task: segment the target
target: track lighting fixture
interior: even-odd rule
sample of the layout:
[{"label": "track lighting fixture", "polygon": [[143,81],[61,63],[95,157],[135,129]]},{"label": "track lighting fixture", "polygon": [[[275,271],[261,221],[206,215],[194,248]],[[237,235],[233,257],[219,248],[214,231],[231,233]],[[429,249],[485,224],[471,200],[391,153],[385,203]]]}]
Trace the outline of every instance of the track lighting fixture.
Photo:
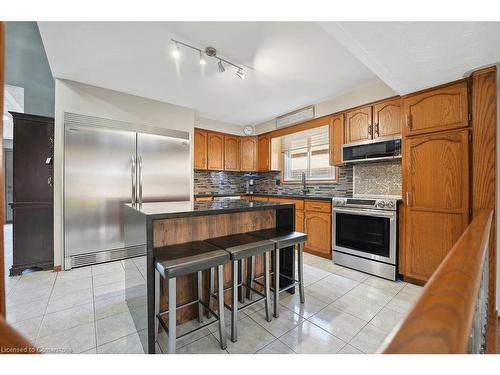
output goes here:
[{"label": "track lighting fixture", "polygon": [[179,59],[180,57],[180,51],[177,43],[174,43],[174,47],[172,52],[172,56],[176,59]]},{"label": "track lighting fixture", "polygon": [[180,46],[186,47],[194,50],[199,52],[199,65],[206,65],[207,63],[206,57],[210,57],[214,58],[218,60],[218,71],[223,74],[226,70],[225,64],[234,67],[236,70],[236,76],[241,79],[245,79],[245,75],[244,68],[225,59],[221,57],[217,56],[217,50],[212,47],[207,47],[203,50],[193,46],[177,40],[171,39],[174,44],[172,54],[175,59],[179,59],[181,55],[180,52]]},{"label": "track lighting fixture", "polygon": [[237,73],[236,71],[236,76],[237,76],[241,79],[245,79],[245,74],[243,70],[242,69],[238,69]]},{"label": "track lighting fixture", "polygon": [[223,65],[221,60],[219,58],[218,66],[219,72],[222,73],[226,70],[225,69]]},{"label": "track lighting fixture", "polygon": [[206,65],[206,60],[203,55],[202,51],[199,51],[200,56],[200,60],[199,61],[200,65]]}]

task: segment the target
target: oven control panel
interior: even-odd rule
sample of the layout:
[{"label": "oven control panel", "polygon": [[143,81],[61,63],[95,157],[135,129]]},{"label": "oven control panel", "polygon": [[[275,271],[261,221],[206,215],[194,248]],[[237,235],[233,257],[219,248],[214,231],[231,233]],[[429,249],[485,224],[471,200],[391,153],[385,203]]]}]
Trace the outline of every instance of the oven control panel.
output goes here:
[{"label": "oven control panel", "polygon": [[366,198],[353,198],[334,197],[332,200],[332,205],[335,207],[346,207],[361,208],[383,210],[395,211],[397,208],[397,200],[388,198],[378,198],[374,199]]}]

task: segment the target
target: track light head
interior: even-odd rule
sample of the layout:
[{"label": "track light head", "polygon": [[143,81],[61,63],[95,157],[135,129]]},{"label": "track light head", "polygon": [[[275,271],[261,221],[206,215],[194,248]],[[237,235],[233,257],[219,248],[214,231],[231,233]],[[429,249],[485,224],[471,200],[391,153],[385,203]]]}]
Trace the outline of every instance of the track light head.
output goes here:
[{"label": "track light head", "polygon": [[199,52],[200,56],[200,60],[199,61],[200,65],[206,65],[206,60],[202,52],[202,51]]},{"label": "track light head", "polygon": [[245,78],[245,73],[243,69],[239,68],[236,73],[236,77],[237,75],[240,79],[244,80]]},{"label": "track light head", "polygon": [[221,60],[219,60],[218,65],[219,72],[222,73],[226,70],[225,69]]},{"label": "track light head", "polygon": [[172,53],[172,57],[173,55],[174,59],[179,59],[180,57],[180,50],[177,43],[174,43],[174,47]]}]

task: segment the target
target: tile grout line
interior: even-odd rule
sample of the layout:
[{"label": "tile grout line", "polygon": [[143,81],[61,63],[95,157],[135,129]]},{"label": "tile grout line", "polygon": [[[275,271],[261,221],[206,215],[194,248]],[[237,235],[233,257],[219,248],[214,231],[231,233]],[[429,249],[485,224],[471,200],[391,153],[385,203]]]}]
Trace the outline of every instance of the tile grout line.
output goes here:
[{"label": "tile grout line", "polygon": [[95,303],[94,284],[94,277],[93,266],[91,266],[91,281],[92,295],[92,299],[94,318],[94,322],[93,320],[94,326],[94,337],[96,354],[99,354],[98,350],[97,341],[97,325],[96,314]]},{"label": "tile grout line", "polygon": [[49,294],[49,299],[48,297],[47,303],[45,307],[43,315],[42,314],[42,319],[38,328],[37,333],[35,340],[35,347],[36,345],[36,341],[38,340],[41,329],[42,326],[45,319],[45,317],[52,294],[55,284],[56,281],[58,277],[58,272],[57,272],[54,279],[51,290]]}]

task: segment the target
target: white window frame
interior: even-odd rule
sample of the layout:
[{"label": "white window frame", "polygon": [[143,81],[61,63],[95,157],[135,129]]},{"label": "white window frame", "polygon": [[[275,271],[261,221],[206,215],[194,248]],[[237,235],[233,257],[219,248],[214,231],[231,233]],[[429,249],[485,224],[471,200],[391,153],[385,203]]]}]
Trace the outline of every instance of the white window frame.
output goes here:
[{"label": "white window frame", "polygon": [[[338,169],[334,166],[329,165],[332,171],[332,174],[326,178],[311,177],[311,155],[312,157],[311,147],[315,147],[310,144],[310,139],[308,139],[308,146],[303,148],[307,154],[307,158],[306,179],[309,183],[336,183],[338,180]],[[291,151],[287,151],[283,153],[283,183],[300,183],[302,178],[290,178],[290,155]],[[328,151],[330,146],[328,143]]]}]

